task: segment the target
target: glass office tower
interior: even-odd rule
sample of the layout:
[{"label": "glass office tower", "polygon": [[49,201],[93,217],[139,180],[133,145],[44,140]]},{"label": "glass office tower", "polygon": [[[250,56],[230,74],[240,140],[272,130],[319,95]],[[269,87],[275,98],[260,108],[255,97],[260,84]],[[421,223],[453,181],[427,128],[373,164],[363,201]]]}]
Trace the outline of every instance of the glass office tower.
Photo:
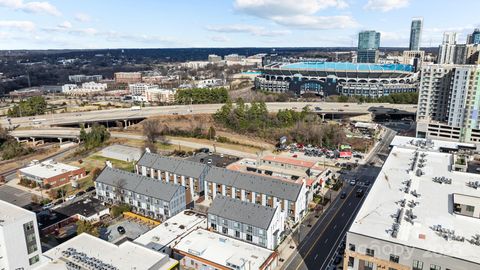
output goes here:
[{"label": "glass office tower", "polygon": [[422,32],[423,26],[423,19],[421,18],[414,18],[412,21],[411,25],[410,38],[409,50],[412,51],[419,51],[420,49],[420,45]]}]

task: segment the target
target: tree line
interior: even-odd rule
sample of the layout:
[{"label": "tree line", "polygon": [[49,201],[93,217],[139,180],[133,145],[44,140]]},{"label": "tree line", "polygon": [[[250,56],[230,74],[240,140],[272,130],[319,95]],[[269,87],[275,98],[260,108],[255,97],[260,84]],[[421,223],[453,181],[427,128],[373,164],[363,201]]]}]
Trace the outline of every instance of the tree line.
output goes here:
[{"label": "tree line", "polygon": [[175,95],[175,99],[177,103],[182,104],[206,104],[221,103],[225,103],[228,99],[228,93],[227,89],[223,88],[195,88],[191,89],[185,89],[177,90]]},{"label": "tree line", "polygon": [[7,115],[10,117],[14,117],[31,116],[44,114],[47,108],[47,103],[43,96],[37,96],[35,97],[31,97],[26,100],[22,100],[7,111]]},{"label": "tree line", "polygon": [[418,104],[418,92],[407,92],[405,93],[395,93],[385,96],[375,98],[360,96],[338,96],[328,101],[345,102],[351,102],[374,103],[380,103],[403,104]]},{"label": "tree line", "polygon": [[264,102],[253,102],[249,105],[245,104],[240,98],[235,104],[228,102],[217,111],[213,116],[216,123],[234,132],[242,134],[247,134],[261,137],[271,141],[277,141],[281,136],[286,136],[292,141],[328,147],[334,147],[346,140],[345,132],[341,126],[334,124],[324,124],[316,114],[312,114],[308,106],[304,107],[301,111],[291,110],[290,109],[280,110],[274,115],[268,111]]}]

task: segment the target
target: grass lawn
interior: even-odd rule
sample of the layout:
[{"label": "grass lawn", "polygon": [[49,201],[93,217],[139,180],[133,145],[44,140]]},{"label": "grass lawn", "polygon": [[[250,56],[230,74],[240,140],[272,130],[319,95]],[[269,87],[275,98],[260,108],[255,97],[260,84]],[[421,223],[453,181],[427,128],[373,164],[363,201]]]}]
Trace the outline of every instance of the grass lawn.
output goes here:
[{"label": "grass lawn", "polygon": [[94,169],[94,168],[98,168],[102,169],[105,165],[105,161],[110,161],[112,164],[114,168],[116,168],[127,171],[133,171],[134,167],[134,165],[132,162],[128,162],[114,159],[106,158],[96,154],[94,154],[90,156],[84,159],[83,158],[81,164],[78,159],[77,161],[71,163],[71,165],[77,166],[84,167],[87,172],[87,173]]}]

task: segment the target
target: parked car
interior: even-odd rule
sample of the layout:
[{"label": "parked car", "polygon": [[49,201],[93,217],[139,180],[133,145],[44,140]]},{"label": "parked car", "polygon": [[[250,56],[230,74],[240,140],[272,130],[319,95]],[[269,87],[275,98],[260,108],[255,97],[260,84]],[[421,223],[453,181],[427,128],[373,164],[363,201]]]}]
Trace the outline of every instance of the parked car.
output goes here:
[{"label": "parked car", "polygon": [[75,197],[79,197],[85,194],[85,191],[78,191],[80,192],[76,193]]},{"label": "parked car", "polygon": [[353,180],[349,180],[351,181],[349,182],[351,186],[355,186],[356,184],[356,180],[355,179],[351,179]]},{"label": "parked car", "polygon": [[95,191],[95,187],[93,186],[89,187],[86,189],[86,193],[87,192]]},{"label": "parked car", "polygon": [[364,194],[364,193],[363,189],[358,189],[356,192],[356,196],[358,197],[362,197]]},{"label": "parked car", "polygon": [[117,229],[118,233],[121,234],[125,234],[126,232],[125,228],[122,226],[118,226]]},{"label": "parked car", "polygon": [[65,201],[69,201],[74,199],[75,197],[75,195],[70,195],[66,197],[65,200]]},{"label": "parked car", "polygon": [[46,204],[42,207],[43,210],[47,210],[52,208],[54,205],[54,204],[55,203],[51,202]]},{"label": "parked car", "polygon": [[347,194],[346,193],[344,190],[342,193],[341,191],[340,197],[341,199],[345,199]]}]

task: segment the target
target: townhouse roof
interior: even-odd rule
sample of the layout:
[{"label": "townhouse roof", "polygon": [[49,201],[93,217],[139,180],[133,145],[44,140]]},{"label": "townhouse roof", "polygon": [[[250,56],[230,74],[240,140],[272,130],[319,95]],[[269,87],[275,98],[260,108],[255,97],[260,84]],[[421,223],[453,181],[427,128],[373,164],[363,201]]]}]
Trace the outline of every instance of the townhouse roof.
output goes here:
[{"label": "townhouse roof", "polygon": [[263,229],[268,230],[275,214],[277,208],[272,208],[248,202],[246,202],[236,199],[220,195],[217,195],[213,201],[208,211],[209,214],[215,215],[226,219],[235,221],[255,227]]},{"label": "townhouse roof", "polygon": [[183,186],[167,183],[151,178],[137,174],[113,168],[106,166],[95,181],[115,187],[121,186],[123,189],[165,201],[170,201],[179,189],[184,189]]},{"label": "townhouse roof", "polygon": [[260,193],[295,202],[302,188],[302,184],[284,181],[276,178],[229,170],[224,168],[215,167],[197,162],[162,156],[154,153],[146,153],[139,159],[138,165],[159,170],[195,178],[199,178],[205,172],[204,180],[206,181]]}]

